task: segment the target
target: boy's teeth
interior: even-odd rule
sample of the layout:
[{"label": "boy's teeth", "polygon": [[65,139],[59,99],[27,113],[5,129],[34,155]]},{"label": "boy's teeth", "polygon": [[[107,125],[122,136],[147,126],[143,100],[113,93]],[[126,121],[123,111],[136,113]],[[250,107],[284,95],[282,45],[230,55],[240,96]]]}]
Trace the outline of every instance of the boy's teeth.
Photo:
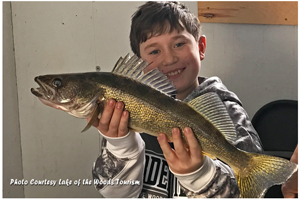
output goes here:
[{"label": "boy's teeth", "polygon": [[171,72],[167,74],[168,77],[176,75],[182,72],[182,71],[180,68],[179,70]]}]

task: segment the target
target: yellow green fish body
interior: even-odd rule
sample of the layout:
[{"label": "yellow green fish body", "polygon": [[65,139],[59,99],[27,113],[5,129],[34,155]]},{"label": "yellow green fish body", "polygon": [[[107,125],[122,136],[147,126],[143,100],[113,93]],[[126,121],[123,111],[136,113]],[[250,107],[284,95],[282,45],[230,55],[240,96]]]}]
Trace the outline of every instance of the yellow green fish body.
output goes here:
[{"label": "yellow green fish body", "polygon": [[[235,128],[230,118],[224,105],[216,93],[207,93],[202,95],[187,103],[175,99],[169,96],[176,90],[166,77],[156,69],[155,69],[143,75],[143,69],[147,64],[135,56],[131,58],[127,56],[118,61],[112,73],[103,73],[99,72],[40,76],[35,78],[37,82],[41,87],[37,89],[31,89],[32,93],[41,99],[44,103],[58,109],[61,109],[76,117],[85,118],[91,117],[96,118],[103,110],[107,100],[112,98],[125,104],[125,109],[130,112],[129,128],[137,132],[143,132],[156,136],[163,131],[172,142],[172,130],[175,126],[182,130],[186,127],[190,126],[202,147],[203,151],[211,157],[215,157],[226,163],[234,170],[240,191],[242,197],[252,198],[263,197],[267,189],[276,184],[283,184],[297,169],[297,165],[284,159],[265,155],[245,152],[238,149],[231,144],[236,140],[236,135]],[[93,123],[93,118],[90,122],[85,130]]]}]

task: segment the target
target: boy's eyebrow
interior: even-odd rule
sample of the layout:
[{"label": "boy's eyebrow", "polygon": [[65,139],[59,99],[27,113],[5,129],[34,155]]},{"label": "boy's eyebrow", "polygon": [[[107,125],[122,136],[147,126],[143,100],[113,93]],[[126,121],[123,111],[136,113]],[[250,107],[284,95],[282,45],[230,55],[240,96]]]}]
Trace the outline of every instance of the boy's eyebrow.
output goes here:
[{"label": "boy's eyebrow", "polygon": [[156,43],[152,43],[148,45],[143,49],[146,50],[149,48],[154,47],[158,45],[158,43],[154,42]]},{"label": "boy's eyebrow", "polygon": [[181,39],[181,38],[186,39],[187,37],[183,35],[178,35],[176,36],[175,36],[171,38],[172,40]]}]

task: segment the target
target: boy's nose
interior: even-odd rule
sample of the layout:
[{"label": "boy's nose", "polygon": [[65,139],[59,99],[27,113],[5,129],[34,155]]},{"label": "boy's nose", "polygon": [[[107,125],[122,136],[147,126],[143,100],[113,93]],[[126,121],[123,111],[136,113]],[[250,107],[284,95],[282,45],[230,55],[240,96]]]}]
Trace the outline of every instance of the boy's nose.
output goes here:
[{"label": "boy's nose", "polygon": [[178,57],[175,53],[171,52],[166,52],[163,58],[162,64],[165,66],[171,65],[175,63],[180,59]]}]

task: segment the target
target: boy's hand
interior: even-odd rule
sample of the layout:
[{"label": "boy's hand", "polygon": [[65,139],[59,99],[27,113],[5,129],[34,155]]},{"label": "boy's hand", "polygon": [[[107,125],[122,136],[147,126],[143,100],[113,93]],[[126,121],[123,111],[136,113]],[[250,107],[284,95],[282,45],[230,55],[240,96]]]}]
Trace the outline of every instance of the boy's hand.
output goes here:
[{"label": "boy's hand", "polygon": [[283,184],[281,189],[282,191],[282,195],[283,193],[284,198],[298,198],[298,171],[296,171],[287,181],[287,182]]},{"label": "boy's hand", "polygon": [[[284,198],[298,198],[298,171],[296,171],[287,181],[287,182],[283,184],[281,188]],[[290,161],[295,163],[298,164],[298,144],[297,146],[290,160]]]},{"label": "boy's hand", "polygon": [[172,171],[178,174],[185,174],[193,172],[200,168],[203,164],[204,160],[204,157],[202,153],[202,149],[200,145],[194,135],[191,129],[187,127],[184,130],[184,134],[187,139],[189,146],[185,145],[181,137],[180,130],[177,128],[172,129],[172,137],[174,145],[175,151],[171,148],[167,140],[167,136],[163,133],[159,134],[157,138],[166,160],[169,166]]},{"label": "boy's hand", "polygon": [[[111,99],[109,100],[108,100],[100,119],[99,119],[93,123],[93,127],[94,125],[100,132],[106,136],[111,137],[121,137],[125,136],[128,132],[128,123],[129,115],[128,111],[124,110],[123,111],[124,105],[122,102],[116,102],[115,100]],[[88,121],[92,118],[88,118],[87,121],[90,122]]]}]

